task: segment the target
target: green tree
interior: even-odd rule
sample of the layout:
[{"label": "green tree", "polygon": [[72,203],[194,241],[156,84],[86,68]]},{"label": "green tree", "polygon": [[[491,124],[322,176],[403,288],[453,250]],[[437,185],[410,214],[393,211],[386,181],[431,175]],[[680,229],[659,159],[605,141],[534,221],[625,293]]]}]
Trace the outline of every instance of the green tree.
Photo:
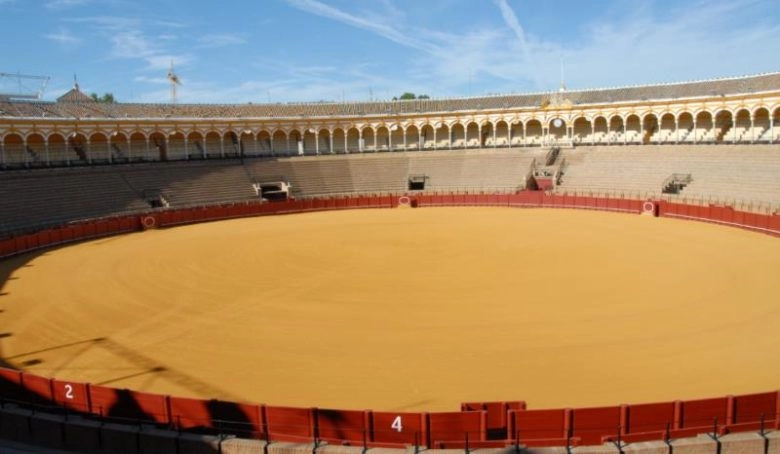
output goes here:
[{"label": "green tree", "polygon": [[410,92],[406,92],[402,94],[399,99],[402,100],[412,100],[416,98],[415,94]]},{"label": "green tree", "polygon": [[99,103],[101,103],[112,104],[116,102],[113,94],[111,93],[104,93],[102,97],[101,97],[96,93],[91,93],[90,96],[93,100]]}]

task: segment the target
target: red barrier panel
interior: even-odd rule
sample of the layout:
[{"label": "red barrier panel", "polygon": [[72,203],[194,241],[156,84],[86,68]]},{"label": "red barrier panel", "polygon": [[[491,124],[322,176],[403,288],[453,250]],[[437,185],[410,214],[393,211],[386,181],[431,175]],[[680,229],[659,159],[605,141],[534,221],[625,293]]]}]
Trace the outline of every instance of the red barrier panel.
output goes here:
[{"label": "red barrier panel", "polygon": [[27,237],[25,236],[14,237],[14,250],[17,254],[18,253],[28,250],[27,241]]},{"label": "red barrier panel", "polygon": [[778,419],[777,411],[780,404],[778,397],[779,391],[772,392],[746,395],[736,396],[734,399],[734,406],[733,423],[740,424],[754,422],[761,422],[762,416],[767,423]]},{"label": "red barrier panel", "polygon": [[587,445],[602,444],[602,436],[609,436],[616,435],[620,432],[621,420],[621,407],[601,407],[597,408],[592,408],[574,409],[572,419],[573,436],[581,438],[581,443]]},{"label": "red barrier panel", "polygon": [[50,237],[51,235],[49,230],[43,230],[45,231],[37,232],[37,239],[36,241],[39,246],[47,246],[51,244],[51,239]]},{"label": "red barrier panel", "polygon": [[438,441],[456,441],[465,440],[468,435],[468,440],[478,441],[482,441],[486,440],[486,412],[457,412],[435,413],[429,414],[429,435],[431,442],[435,444]]},{"label": "red barrier panel", "polygon": [[377,444],[392,444],[427,446],[431,443],[427,430],[428,413],[411,413],[371,412],[371,440]]},{"label": "red barrier panel", "polygon": [[22,373],[19,371],[4,368],[0,368],[0,397],[5,399],[22,400],[23,395],[22,388]]},{"label": "red barrier panel", "polygon": [[53,379],[51,385],[53,400],[57,403],[71,409],[82,412],[89,412],[90,408],[89,401],[88,385],[84,383]]},{"label": "red barrier panel", "polygon": [[263,409],[263,416],[269,437],[273,441],[313,442],[315,435],[315,418],[313,409],[301,408],[264,406]]},{"label": "red barrier panel", "polygon": [[101,416],[166,424],[170,423],[167,401],[167,396],[130,391],[126,389],[118,389],[95,385],[89,385],[90,407],[90,412]]},{"label": "red barrier panel", "polygon": [[206,429],[215,429],[221,433],[234,433],[244,436],[259,437],[263,430],[264,425],[262,420],[261,409],[259,405],[244,404],[214,400],[206,400],[189,398],[169,397],[169,404],[171,420],[175,426],[181,429],[197,428]]},{"label": "red barrier panel", "polygon": [[681,428],[703,427],[707,428],[711,428],[715,417],[720,424],[726,424],[727,420],[727,412],[728,398],[724,397],[721,398],[714,398],[697,400],[685,401],[682,404]]},{"label": "red barrier panel", "polygon": [[663,403],[654,403],[630,405],[628,408],[628,418],[626,430],[627,433],[639,433],[665,430],[668,424],[670,428],[674,428],[675,410],[675,402],[665,402]]},{"label": "red barrier panel", "polygon": [[518,440],[522,443],[530,439],[552,439],[567,438],[570,423],[569,418],[570,412],[564,409],[542,409],[538,410],[509,411],[509,438]]},{"label": "red barrier panel", "polygon": [[319,438],[330,443],[344,444],[346,442],[350,444],[362,444],[364,440],[368,441],[369,423],[369,412],[364,411],[344,410],[317,409],[316,414],[316,425]]},{"label": "red barrier panel", "polygon": [[767,228],[775,232],[780,232],[780,214],[774,214],[776,215],[768,216]]},{"label": "red barrier panel", "polygon": [[92,237],[96,235],[97,233],[97,228],[95,223],[93,222],[86,222],[88,223],[81,224],[83,235],[81,236],[86,237]]},{"label": "red barrier panel", "polygon": [[526,405],[523,401],[516,402],[493,402],[465,403],[461,404],[461,411],[486,411],[486,430],[488,439],[507,439],[508,417],[508,412],[510,409],[515,410],[521,410],[525,409]]},{"label": "red barrier panel", "polygon": [[46,400],[52,400],[52,396],[51,379],[23,372],[22,374],[21,381],[23,388]]},{"label": "red barrier panel", "polygon": [[95,235],[103,235],[107,233],[108,231],[108,227],[107,222],[106,222],[102,220],[98,220],[90,222],[89,221],[88,225],[90,224],[94,227],[94,231]]}]

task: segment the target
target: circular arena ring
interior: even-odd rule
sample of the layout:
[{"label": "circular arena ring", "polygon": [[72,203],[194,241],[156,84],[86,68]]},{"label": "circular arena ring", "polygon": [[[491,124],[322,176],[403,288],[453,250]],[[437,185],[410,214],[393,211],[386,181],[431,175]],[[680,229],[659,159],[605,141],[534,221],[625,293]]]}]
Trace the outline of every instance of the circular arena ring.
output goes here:
[{"label": "circular arena ring", "polygon": [[[284,413],[284,418],[314,418],[319,436],[331,419],[312,407],[349,409],[338,417],[350,420],[353,411],[374,407],[371,420],[392,435],[433,425],[438,416],[415,429],[413,412],[493,409],[480,402],[507,402],[497,411],[504,421],[474,419],[475,441],[487,441],[491,423],[503,430],[500,440],[519,437],[524,399],[531,408],[585,407],[560,415],[561,421],[590,413],[598,424],[615,425],[594,434],[579,428],[582,444],[597,444],[620,425],[625,410],[607,405],[701,398],[776,390],[780,368],[769,353],[780,343],[774,295],[780,294],[780,244],[772,236],[714,225],[583,210],[515,209],[482,207],[411,210],[345,210],[240,219],[172,228],[175,217],[137,217],[127,231],[162,228],[18,256],[3,261],[3,357],[12,365],[39,376],[55,378],[63,403],[76,394],[93,392],[72,383],[90,383],[98,394],[83,405],[94,405],[104,387],[132,389],[140,395],[161,394],[182,397],[165,408],[189,408],[185,398],[267,403],[262,418],[280,417],[282,406],[299,407],[309,416]],[[726,397],[698,404],[708,412],[732,411]],[[438,435],[427,433],[426,445],[462,437],[442,429]],[[663,403],[652,411],[674,423],[675,405]],[[777,405],[777,392],[760,394],[761,408]],[[422,206],[459,204],[450,199],[420,201]],[[522,440],[561,439],[528,432]],[[686,427],[713,426],[709,416]],[[633,213],[648,211],[648,202],[638,201]],[[226,213],[203,212],[203,219],[215,219]]]}]

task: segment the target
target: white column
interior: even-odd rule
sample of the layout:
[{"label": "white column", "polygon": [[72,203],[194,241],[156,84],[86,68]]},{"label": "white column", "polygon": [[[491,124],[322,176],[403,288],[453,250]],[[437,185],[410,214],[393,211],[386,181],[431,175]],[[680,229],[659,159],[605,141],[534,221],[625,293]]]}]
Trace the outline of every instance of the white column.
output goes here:
[{"label": "white column", "polygon": [[333,144],[333,130],[329,130],[329,153],[332,154],[334,153]]},{"label": "white column", "polygon": [[110,134],[107,138],[107,150],[106,148],[107,154],[107,158],[109,163],[113,163],[112,155],[111,150],[111,139]]},{"label": "white column", "polygon": [[359,134],[358,141],[358,151],[362,153],[364,148],[363,138],[362,133],[362,129],[358,130]]},{"label": "white column", "polygon": [[406,132],[407,132],[406,128],[403,128],[403,140],[404,150],[405,152],[408,148],[407,147],[407,136]]},{"label": "white column", "polygon": [[86,138],[86,140],[85,153],[87,158],[87,162],[91,164],[91,143],[89,138]]},{"label": "white column", "polygon": [[257,156],[258,144],[257,135],[253,134],[253,149],[254,153],[253,155]]},{"label": "white column", "polygon": [[163,160],[163,154],[165,158],[164,160],[168,162],[168,152],[170,148],[169,146],[170,142],[169,140],[169,136],[166,135],[165,138],[164,146],[164,150],[160,150],[159,157],[160,161],[164,161]]},{"label": "white column", "polygon": [[754,115],[752,112],[750,115],[750,123],[751,139],[751,143],[754,143],[755,141],[754,116]]},{"label": "white column", "polygon": [[493,140],[494,148],[498,147],[497,146],[497,125],[494,124],[493,127]]},{"label": "white column", "polygon": [[48,138],[44,138],[44,142],[46,161],[46,165],[49,166],[50,166],[50,152]]},{"label": "white column", "polygon": [[149,160],[150,160],[150,153],[151,155],[150,146],[150,138],[148,137],[146,137],[146,159]]},{"label": "white column", "polygon": [[220,156],[224,158],[225,151],[224,148],[224,136],[221,135],[220,138]]},{"label": "white column", "polygon": [[774,143],[775,139],[774,122],[774,116],[772,112],[769,112],[770,135],[770,143]]},{"label": "white column", "polygon": [[375,130],[373,131],[374,135],[374,152],[377,152],[378,150],[378,132]]},{"label": "white column", "polygon": [[696,119],[694,116],[693,121],[693,128],[692,132],[694,136],[694,144],[696,144],[698,140],[697,139],[697,130]]},{"label": "white column", "polygon": [[350,153],[349,152],[348,145],[348,131],[350,130],[346,130],[345,132],[344,130],[344,149],[346,154]]},{"label": "white column", "polygon": [[317,155],[321,154],[319,152],[319,132],[317,131],[316,130],[314,134],[315,136],[315,154]]},{"label": "white column", "polygon": [[188,140],[188,136],[185,135],[184,138],[184,144],[185,160],[189,160],[189,155]]},{"label": "white column", "polygon": [[388,130],[388,151],[391,152],[393,151],[392,142],[392,135],[393,131],[391,128],[387,128]]},{"label": "white column", "polygon": [[437,128],[434,127],[433,129],[434,135],[434,150],[437,150]]}]

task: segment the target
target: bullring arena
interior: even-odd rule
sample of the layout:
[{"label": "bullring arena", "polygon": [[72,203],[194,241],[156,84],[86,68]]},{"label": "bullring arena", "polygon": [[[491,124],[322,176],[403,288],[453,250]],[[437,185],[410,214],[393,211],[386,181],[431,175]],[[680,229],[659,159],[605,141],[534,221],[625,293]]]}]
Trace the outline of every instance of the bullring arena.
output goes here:
[{"label": "bullring arena", "polygon": [[776,361],[780,252],[780,74],[616,89],[435,101],[293,105],[99,105],[75,88],[55,103],[8,101],[0,103],[3,170],[0,175],[2,310],[2,436],[9,441],[81,452],[250,452],[254,450],[493,449],[599,452],[780,452]]}]

